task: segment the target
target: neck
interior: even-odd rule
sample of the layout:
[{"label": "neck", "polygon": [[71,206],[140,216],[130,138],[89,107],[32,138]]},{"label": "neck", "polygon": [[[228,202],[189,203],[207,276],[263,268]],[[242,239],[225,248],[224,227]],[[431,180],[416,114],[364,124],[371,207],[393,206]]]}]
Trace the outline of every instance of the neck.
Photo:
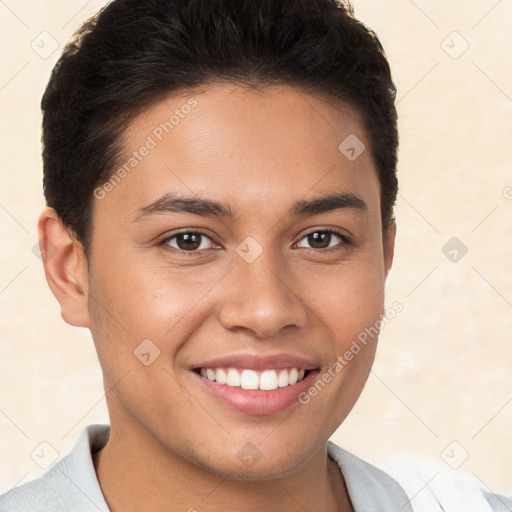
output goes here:
[{"label": "neck", "polygon": [[169,512],[196,512],[207,508],[211,512],[219,512],[228,509],[244,512],[259,510],[274,512],[285,510],[292,512],[307,510],[322,510],[326,512],[354,512],[342,474],[337,464],[328,457],[325,446],[304,466],[298,471],[285,477],[265,480],[234,480],[212,473],[168,450],[149,436],[132,437],[124,430],[122,439],[112,428],[108,444],[93,456],[94,465],[104,497],[111,512],[120,512],[165,510]]}]

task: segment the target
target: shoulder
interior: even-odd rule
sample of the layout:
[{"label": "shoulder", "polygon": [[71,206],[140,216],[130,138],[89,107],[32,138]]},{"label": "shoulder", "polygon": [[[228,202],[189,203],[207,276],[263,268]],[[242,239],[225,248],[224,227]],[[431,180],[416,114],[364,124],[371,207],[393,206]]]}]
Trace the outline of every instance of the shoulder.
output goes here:
[{"label": "shoulder", "polygon": [[94,503],[94,509],[103,512],[108,512],[97,480],[92,461],[91,448],[95,449],[105,444],[109,434],[109,425],[89,425],[82,432],[72,451],[56,463],[41,477],[14,488],[4,494],[0,495],[0,512],[62,512],[72,510],[76,512],[89,511]]},{"label": "shoulder", "polygon": [[389,464],[388,470],[407,492],[415,506],[414,511],[423,512],[435,510],[474,512],[512,512],[512,497],[492,492],[479,479],[461,471],[457,471],[443,464],[439,464],[429,460],[422,460],[409,457],[399,457]]},{"label": "shoulder", "polygon": [[[6,493],[0,496],[0,512],[41,512],[49,510],[65,510],[65,506],[76,506],[80,499],[77,489],[66,478],[65,458],[56,464],[41,477],[12,489]],[[65,488],[65,495],[62,493]]]},{"label": "shoulder", "polygon": [[410,458],[396,459],[383,470],[367,462],[328,440],[328,452],[338,463],[345,479],[349,493],[357,511],[357,504],[362,503],[369,510],[373,510],[373,502],[367,506],[365,501],[360,501],[369,495],[375,496],[389,504],[384,510],[391,510],[396,505],[404,512],[512,512],[512,497],[493,493],[481,486],[477,480],[468,476],[459,474],[427,461]]}]

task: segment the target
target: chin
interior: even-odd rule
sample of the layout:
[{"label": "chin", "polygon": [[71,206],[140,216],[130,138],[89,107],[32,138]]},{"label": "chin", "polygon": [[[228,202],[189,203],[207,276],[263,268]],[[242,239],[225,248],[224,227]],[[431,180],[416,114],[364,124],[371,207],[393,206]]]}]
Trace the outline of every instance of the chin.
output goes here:
[{"label": "chin", "polygon": [[290,452],[289,446],[282,444],[283,453],[279,453],[270,448],[259,450],[249,442],[239,449],[232,451],[230,455],[225,452],[220,457],[213,453],[206,461],[204,457],[204,452],[196,455],[201,459],[195,457],[193,462],[204,470],[229,480],[246,481],[265,481],[283,478],[292,474],[299,470],[308,459],[307,454],[302,451]]}]

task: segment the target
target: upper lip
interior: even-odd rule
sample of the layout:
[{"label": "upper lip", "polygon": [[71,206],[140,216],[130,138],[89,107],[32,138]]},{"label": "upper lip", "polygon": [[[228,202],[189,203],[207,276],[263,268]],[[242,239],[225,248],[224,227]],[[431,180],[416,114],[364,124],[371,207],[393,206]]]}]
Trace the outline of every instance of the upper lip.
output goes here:
[{"label": "upper lip", "polygon": [[236,354],[204,361],[193,365],[191,369],[206,368],[240,368],[257,370],[274,369],[294,368],[310,370],[317,369],[319,365],[300,357],[288,354],[281,353],[277,354],[264,356],[260,355],[240,354]]}]

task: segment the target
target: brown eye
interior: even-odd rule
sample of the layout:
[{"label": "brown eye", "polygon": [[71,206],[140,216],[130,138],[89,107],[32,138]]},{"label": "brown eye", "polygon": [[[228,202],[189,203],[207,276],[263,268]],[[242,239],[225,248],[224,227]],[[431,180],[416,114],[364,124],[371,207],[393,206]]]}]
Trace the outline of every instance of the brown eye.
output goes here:
[{"label": "brown eye", "polygon": [[208,236],[201,232],[185,231],[187,232],[181,232],[170,236],[161,241],[160,244],[169,246],[177,251],[188,252],[200,252],[200,250],[208,249],[208,243],[204,240],[212,242]]},{"label": "brown eye", "polygon": [[[338,232],[333,230],[316,230],[304,236],[302,240],[307,240],[308,243],[311,249],[316,249],[320,250],[333,248],[337,245],[343,246],[348,244],[349,240],[345,236]],[[341,239],[341,243],[336,244],[336,238]]]},{"label": "brown eye", "polygon": [[183,233],[176,236],[176,240],[178,248],[182,250],[195,250],[199,248],[201,244],[201,235],[196,233]]},{"label": "brown eye", "polygon": [[329,247],[330,241],[332,237],[331,233],[323,232],[315,232],[307,235],[308,241],[313,248],[320,249]]}]

